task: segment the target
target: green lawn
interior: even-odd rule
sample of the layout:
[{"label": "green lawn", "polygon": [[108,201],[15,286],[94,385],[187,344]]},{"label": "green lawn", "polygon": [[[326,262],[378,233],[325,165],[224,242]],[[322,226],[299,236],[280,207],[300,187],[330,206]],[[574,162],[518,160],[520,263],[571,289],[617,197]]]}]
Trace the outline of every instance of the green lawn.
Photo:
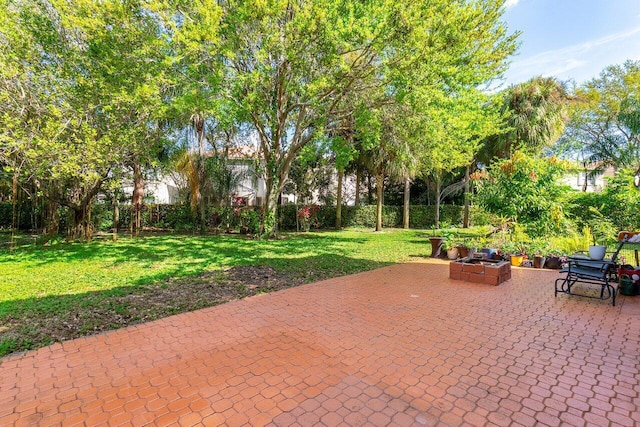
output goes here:
[{"label": "green lawn", "polygon": [[[242,266],[265,266],[283,274],[297,284],[359,272],[430,255],[430,247],[426,231],[387,230],[379,233],[352,230],[339,232],[323,232],[288,235],[278,241],[250,240],[237,236],[198,236],[170,235],[95,241],[88,244],[60,244],[49,246],[28,245],[11,252],[4,250],[0,252],[0,356],[17,351],[39,347],[57,341],[98,332],[227,301],[224,297],[218,300],[198,294],[201,288],[215,285],[222,289],[227,283],[222,270]],[[124,298],[133,295],[154,295],[163,292],[164,304],[134,308],[130,307],[132,300]],[[244,287],[234,286],[235,297],[248,295]],[[172,300],[173,289],[182,290],[181,299]],[[195,297],[184,296],[187,286],[192,286]]]}]

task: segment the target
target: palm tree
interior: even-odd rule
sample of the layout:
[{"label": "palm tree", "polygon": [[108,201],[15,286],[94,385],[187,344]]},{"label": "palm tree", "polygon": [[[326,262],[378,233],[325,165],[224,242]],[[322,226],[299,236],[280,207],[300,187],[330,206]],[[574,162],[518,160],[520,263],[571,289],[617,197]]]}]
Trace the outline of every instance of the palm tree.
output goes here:
[{"label": "palm tree", "polygon": [[568,106],[571,99],[564,84],[556,79],[549,77],[536,77],[526,82],[511,86],[502,93],[502,110],[505,132],[488,137],[478,155],[477,160],[487,164],[495,157],[508,158],[517,150],[523,150],[529,152],[537,152],[541,149],[549,146],[559,138],[564,130],[568,117]]},{"label": "palm tree", "polygon": [[[405,180],[405,184],[414,175],[416,162],[411,153],[411,149],[402,134],[402,127],[397,125],[399,112],[388,108],[383,111],[378,111],[377,117],[380,126],[379,141],[363,152],[365,164],[370,173],[375,177],[377,206],[376,223],[376,231],[382,231],[382,213],[384,180],[387,176],[394,180]],[[407,190],[404,198],[408,196]]]}]

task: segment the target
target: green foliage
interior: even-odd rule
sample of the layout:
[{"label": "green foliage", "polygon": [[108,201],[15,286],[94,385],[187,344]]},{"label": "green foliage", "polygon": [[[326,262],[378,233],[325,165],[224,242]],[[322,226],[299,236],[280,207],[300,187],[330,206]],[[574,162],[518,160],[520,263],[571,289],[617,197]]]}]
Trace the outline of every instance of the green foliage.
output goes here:
[{"label": "green foliage", "polygon": [[565,170],[564,164],[554,158],[538,158],[527,155],[521,152],[517,152],[510,158],[494,162],[488,169],[487,174],[477,174],[476,188],[477,192],[474,198],[477,204],[488,212],[524,225],[531,236],[540,236],[562,231],[564,226],[564,213],[561,196],[567,190],[556,182]]},{"label": "green foliage", "polygon": [[601,72],[600,76],[584,84],[576,90],[576,97],[578,101],[573,104],[570,121],[566,132],[563,136],[558,150],[587,162],[594,162],[600,168],[611,165],[620,168],[629,168],[637,171],[640,166],[640,135],[639,130],[640,104],[636,101],[640,88],[640,61],[628,61],[623,64],[610,66]]},{"label": "green foliage", "polygon": [[571,231],[563,235],[551,236],[549,239],[550,250],[556,254],[572,254],[581,251],[585,251],[591,243],[591,237],[590,233]]},{"label": "green foliage", "polygon": [[472,205],[470,208],[470,223],[474,226],[483,226],[497,224],[499,223],[499,217],[495,214],[491,213],[476,205]]},{"label": "green foliage", "polygon": [[250,208],[242,211],[241,217],[241,221],[247,228],[247,233],[255,236],[259,236],[260,232],[261,222],[260,213],[254,209]]},{"label": "green foliage", "polygon": [[[590,193],[583,192],[567,193],[565,206],[569,217],[576,222],[579,229],[586,225],[591,227],[598,217],[610,223],[610,227],[617,231],[626,230],[635,230],[640,229],[640,218],[637,214],[640,210],[640,193],[633,183],[634,171],[623,169],[617,172],[613,178],[609,179],[603,191]],[[614,233],[605,229],[604,233],[610,238]]]},{"label": "green foliage", "polygon": [[507,158],[518,150],[530,153],[537,153],[557,140],[564,130],[567,118],[567,112],[570,98],[564,84],[553,78],[535,77],[529,81],[511,86],[498,95],[502,102],[501,110],[503,119],[502,127],[503,133],[497,133],[486,139],[485,144],[479,155],[480,160],[487,163],[492,161],[494,157]]},{"label": "green foliage", "polygon": [[[365,205],[361,206],[342,206],[343,226],[348,227],[356,227],[373,228],[376,224],[377,211],[375,205]],[[410,206],[410,228],[415,229],[429,229],[435,226],[435,206]],[[383,206],[383,221],[384,227],[396,228],[402,226],[402,206]],[[279,216],[280,220],[279,227],[284,230],[296,230],[296,205],[285,205],[280,208]],[[332,229],[335,224],[335,206],[321,206],[316,215],[318,229]],[[457,225],[462,223],[462,208],[454,205],[443,205],[440,210],[444,222]]]}]

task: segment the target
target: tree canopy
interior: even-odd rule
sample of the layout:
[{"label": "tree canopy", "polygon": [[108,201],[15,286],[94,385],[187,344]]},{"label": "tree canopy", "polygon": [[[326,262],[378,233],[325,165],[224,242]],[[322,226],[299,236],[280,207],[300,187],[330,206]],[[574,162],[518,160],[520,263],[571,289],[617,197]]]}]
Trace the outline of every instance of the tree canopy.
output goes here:
[{"label": "tree canopy", "polygon": [[559,150],[577,156],[583,161],[592,162],[600,167],[613,166],[620,168],[628,167],[638,171],[640,167],[640,104],[638,100],[640,89],[640,61],[628,61],[623,64],[607,67],[599,76],[584,84],[576,90],[577,101],[572,109],[567,131],[563,136]]},{"label": "tree canopy", "polygon": [[[142,166],[150,165],[163,143],[192,125],[201,157],[211,143],[212,128],[231,129],[250,123],[257,136],[267,192],[266,211],[275,214],[278,197],[288,180],[291,165],[304,146],[327,135],[338,135],[347,122],[352,133],[342,144],[352,144],[358,132],[373,135],[368,149],[391,143],[385,138],[405,132],[395,128],[407,123],[404,117],[387,122],[385,133],[354,127],[355,116],[366,111],[376,111],[389,119],[391,111],[406,111],[432,147],[449,144],[452,134],[475,133],[466,139],[465,160],[481,132],[477,132],[478,88],[506,70],[508,57],[515,51],[517,33],[510,34],[500,18],[504,10],[502,0],[369,1],[343,0],[268,1],[204,0],[198,2],[142,0],[123,2],[115,0],[1,0],[0,22],[1,134],[0,160],[25,190],[30,185],[40,190],[53,206],[62,204],[76,211],[76,227],[86,220],[90,203],[107,180],[115,179],[114,171],[128,166],[139,176]],[[422,149],[403,134],[400,142],[413,149]],[[436,148],[428,155],[431,163],[440,157]],[[350,153],[352,148],[342,147],[339,152]]]}]

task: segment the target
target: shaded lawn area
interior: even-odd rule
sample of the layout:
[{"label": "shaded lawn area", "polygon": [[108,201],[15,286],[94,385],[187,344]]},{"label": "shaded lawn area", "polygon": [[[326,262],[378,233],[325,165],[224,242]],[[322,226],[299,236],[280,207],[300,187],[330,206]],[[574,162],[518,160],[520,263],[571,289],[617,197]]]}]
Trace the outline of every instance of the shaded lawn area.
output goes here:
[{"label": "shaded lawn area", "polygon": [[389,230],[379,233],[364,231],[325,232],[285,235],[283,239],[274,241],[249,240],[243,237],[227,235],[211,236],[165,235],[133,238],[122,237],[116,242],[105,240],[82,244],[60,244],[47,247],[30,245],[12,252],[0,250],[0,357],[18,351],[38,348],[56,342],[97,333],[226,302],[258,293],[273,291],[319,280],[368,270],[429,255],[430,246],[424,231]]}]

